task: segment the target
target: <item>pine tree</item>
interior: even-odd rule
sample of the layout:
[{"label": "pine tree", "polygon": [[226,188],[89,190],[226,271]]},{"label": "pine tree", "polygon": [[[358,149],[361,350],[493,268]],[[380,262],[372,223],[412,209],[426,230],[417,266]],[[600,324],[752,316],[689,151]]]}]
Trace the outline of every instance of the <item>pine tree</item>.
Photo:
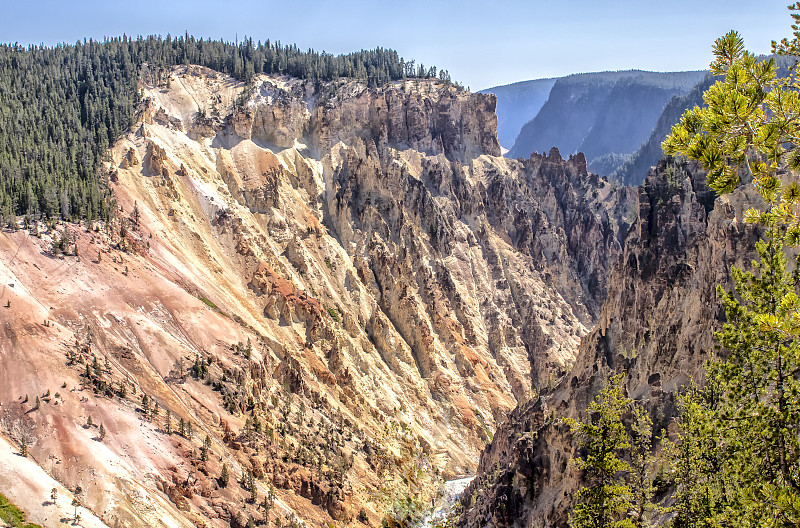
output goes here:
[{"label": "pine tree", "polygon": [[201,460],[205,462],[206,461],[208,460],[208,454],[211,446],[211,442],[210,437],[206,435],[201,448]]},{"label": "pine tree", "polygon": [[269,518],[269,514],[272,507],[272,503],[269,499],[268,493],[264,498],[262,502],[261,507],[264,511],[265,520],[265,524],[268,524]]},{"label": "pine tree", "polygon": [[102,378],[102,371],[96,356],[95,356],[93,360],[93,364],[92,366],[94,373],[98,378]]},{"label": "pine tree", "polygon": [[149,415],[150,410],[149,405],[150,407],[149,399],[146,393],[142,393],[141,401],[141,405],[143,413],[146,419]]},{"label": "pine tree", "polygon": [[131,216],[131,220],[134,230],[138,230],[140,226],[140,221],[141,215],[138,206],[138,202],[135,201],[133,210]]},{"label": "pine tree", "polygon": [[[707,363],[706,386],[691,389],[682,400],[681,435],[673,453],[676,470],[676,526],[796,526],[800,521],[800,305],[798,298],[800,274],[790,271],[784,245],[800,245],[800,187],[796,177],[783,182],[780,175],[787,168],[800,171],[800,82],[795,78],[778,78],[774,57],[761,61],[745,50],[742,39],[733,31],[715,41],[712,73],[726,76],[705,93],[706,108],[689,110],[662,145],[668,154],[683,154],[699,161],[708,172],[708,184],[719,193],[729,193],[752,177],[753,186],[766,203],[766,210],[748,209],[745,219],[766,229],[764,238],[755,245],[759,260],[753,263],[754,272],[730,269],[736,288],[731,292],[718,288],[728,322],[717,336],[724,352]],[[800,49],[800,29],[795,25],[794,39],[772,44],[776,52],[798,56]],[[791,6],[796,24],[800,21],[800,2]]]},{"label": "pine tree", "polygon": [[229,474],[227,464],[223,463],[220,476],[218,480],[221,487],[226,488],[229,482]]},{"label": "pine tree", "polygon": [[257,503],[257,488],[255,482],[254,476],[252,470],[248,470],[245,481],[246,488],[250,494],[250,501],[253,505]]},{"label": "pine tree", "polygon": [[103,424],[101,422],[99,429],[99,438],[102,442],[103,441],[106,435],[106,431]]},{"label": "pine tree", "polygon": [[633,527],[633,522],[625,516],[632,506],[632,490],[624,481],[624,472],[630,471],[630,466],[621,455],[631,446],[621,417],[632,401],[625,397],[622,383],[623,373],[612,377],[587,409],[587,421],[582,422],[572,419],[564,419],[565,423],[571,428],[580,449],[584,454],[572,460],[576,468],[584,472],[583,481],[588,484],[576,493],[577,503],[570,518],[570,524],[575,528]]},{"label": "pine tree", "polygon": [[709,415],[717,410],[719,399],[719,391],[712,379],[701,388],[692,383],[680,399],[680,429],[677,442],[666,442],[665,454],[671,462],[675,488],[672,510],[675,516],[673,523],[676,528],[686,528],[704,525],[725,507],[723,466],[725,453],[725,448],[709,437],[714,432],[708,428]]},{"label": "pine tree", "polygon": [[779,518],[779,525],[800,523],[800,381],[797,377],[800,367],[800,300],[796,292],[800,287],[800,274],[789,271],[782,233],[771,227],[756,247],[759,259],[754,265],[754,273],[731,268],[735,289],[732,293],[719,288],[727,321],[717,338],[725,351],[725,356],[707,362],[707,383],[703,389],[690,391],[684,399],[685,411],[681,419],[682,430],[678,473],[680,477],[678,525],[689,526],[696,522],[747,527],[763,526]]},{"label": "pine tree", "polygon": [[652,421],[646,409],[637,405],[633,410],[633,420],[631,424],[629,456],[630,462],[630,470],[628,481],[632,493],[635,516],[632,521],[637,528],[647,526],[652,515],[657,509],[653,502],[654,490],[652,471],[658,461],[653,453]]},{"label": "pine tree", "polygon": [[[800,185],[796,180],[784,188],[778,174],[787,167],[800,171],[800,145],[796,140],[800,127],[800,79],[779,78],[775,58],[759,61],[755,55],[745,50],[743,41],[738,33],[732,31],[716,40],[713,49],[715,59],[710,66],[711,73],[726,78],[711,86],[704,94],[705,107],[688,110],[662,144],[665,153],[671,155],[685,155],[700,162],[707,173],[707,185],[721,194],[729,193],[748,180],[747,176],[752,176],[754,189],[761,195],[769,206],[765,212],[750,207],[745,216],[747,221],[767,225],[779,223],[784,226],[785,241],[792,246],[800,245],[800,219],[797,208],[800,203]],[[773,45],[775,52],[800,53],[800,29],[792,41]],[[742,172],[747,173],[745,178],[739,177]],[[793,9],[800,9],[800,1]]]}]

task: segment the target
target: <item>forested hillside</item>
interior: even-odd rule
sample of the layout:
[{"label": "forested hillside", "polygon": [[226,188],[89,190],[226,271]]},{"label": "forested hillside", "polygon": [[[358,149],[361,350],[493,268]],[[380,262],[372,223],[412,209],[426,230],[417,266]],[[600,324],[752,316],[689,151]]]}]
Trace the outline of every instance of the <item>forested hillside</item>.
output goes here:
[{"label": "forested hillside", "polygon": [[661,143],[686,110],[703,104],[703,94],[716,80],[709,74],[696,85],[688,94],[675,96],[668,102],[649,137],[634,154],[630,156],[610,174],[610,178],[617,182],[628,185],[641,185],[647,175],[650,168],[655,165],[663,156]]},{"label": "forested hillside", "polygon": [[113,38],[100,42],[92,40],[52,47],[25,47],[13,44],[0,44],[0,222],[6,223],[13,215],[69,219],[106,217],[109,213],[109,196],[100,173],[101,162],[111,144],[131,125],[134,111],[140,97],[138,81],[155,84],[166,79],[164,72],[177,64],[199,64],[247,82],[259,73],[280,73],[303,79],[330,80],[345,77],[359,79],[373,87],[407,77],[450,79],[447,71],[407,62],[391,49],[364,50],[346,55],[333,55],[312,50],[302,51],[295,45],[246,40],[239,44],[199,39],[187,35],[181,37]]}]

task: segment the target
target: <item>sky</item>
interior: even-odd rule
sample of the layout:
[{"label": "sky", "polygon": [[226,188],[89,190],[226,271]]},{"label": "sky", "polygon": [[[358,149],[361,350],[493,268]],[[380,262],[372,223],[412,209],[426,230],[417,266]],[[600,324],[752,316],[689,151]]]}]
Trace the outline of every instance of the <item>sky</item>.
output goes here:
[{"label": "sky", "polygon": [[377,0],[256,1],[252,0],[134,0],[130,1],[0,0],[0,41],[24,44],[50,44],[119,35],[190,34],[234,41],[248,35],[257,41],[269,39],[336,54],[381,46],[394,49],[407,59],[449,70],[453,79],[475,90],[526,80],[594,71],[635,69],[666,71],[705,69],[710,64],[712,41],[733,28],[743,36],[747,48],[756,53],[769,53],[771,40],[791,36],[791,19],[786,0],[574,0],[570,2],[522,1],[462,1],[406,0],[390,3]]}]

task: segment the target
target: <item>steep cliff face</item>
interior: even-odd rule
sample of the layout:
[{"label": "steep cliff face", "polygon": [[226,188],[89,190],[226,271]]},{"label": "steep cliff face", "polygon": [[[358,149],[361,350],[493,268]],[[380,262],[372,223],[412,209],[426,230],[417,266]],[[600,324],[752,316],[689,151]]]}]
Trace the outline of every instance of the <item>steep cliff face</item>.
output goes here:
[{"label": "steep cliff face", "polygon": [[[510,409],[571,366],[580,339],[597,320],[609,273],[620,252],[632,195],[588,173],[581,154],[564,161],[556,151],[522,161],[502,159],[496,135],[495,98],[431,82],[405,82],[371,90],[354,82],[316,84],[283,77],[259,77],[249,88],[207,69],[186,66],[175,71],[167,87],[146,87],[138,122],[112,149],[108,177],[123,213],[108,226],[38,226],[0,235],[0,259],[7,309],[0,310],[4,364],[0,386],[4,430],[13,438],[23,425],[38,441],[29,448],[34,459],[52,476],[80,495],[82,502],[109,525],[243,525],[248,517],[263,518],[255,504],[241,502],[254,491],[260,502],[271,485],[277,490],[275,515],[295,514],[312,523],[353,520],[364,507],[367,522],[376,524],[397,493],[424,498],[437,476],[473,472],[481,449]],[[17,491],[26,508],[42,511],[41,503]],[[226,488],[219,478],[224,463],[232,476]],[[96,437],[96,423],[105,424],[106,439]],[[49,398],[33,411],[33,394]],[[209,456],[199,457],[207,434]],[[43,372],[32,377],[29,363]],[[182,423],[182,435],[169,434]]]},{"label": "steep cliff face", "polygon": [[572,495],[579,485],[579,474],[567,464],[575,451],[568,428],[559,421],[564,417],[580,417],[605,380],[613,373],[626,372],[625,384],[630,397],[646,404],[658,428],[667,427],[675,411],[675,397],[681,386],[701,375],[701,366],[714,346],[713,331],[719,326],[721,314],[715,291],[716,284],[730,285],[729,266],[748,264],[756,237],[753,228],[743,223],[744,204],[753,199],[743,191],[717,198],[704,184],[704,175],[694,167],[662,162],[639,189],[638,218],[626,238],[625,248],[613,270],[597,326],[583,338],[574,366],[554,390],[519,406],[497,432],[492,443],[482,455],[477,476],[461,499],[466,509],[460,521],[463,526],[564,526],[572,503]]},{"label": "steep cliff face", "polygon": [[236,138],[250,139],[263,146],[281,149],[294,147],[295,139],[314,147],[316,155],[322,157],[340,142],[347,144],[370,143],[383,155],[386,148],[409,149],[428,155],[445,154],[448,159],[464,161],[483,154],[499,157],[500,149],[496,134],[497,118],[495,113],[496,99],[488,95],[470,94],[434,83],[417,81],[370,90],[357,83],[345,81],[323,85],[275,79],[263,79],[251,91],[248,104],[235,109],[231,119]]}]

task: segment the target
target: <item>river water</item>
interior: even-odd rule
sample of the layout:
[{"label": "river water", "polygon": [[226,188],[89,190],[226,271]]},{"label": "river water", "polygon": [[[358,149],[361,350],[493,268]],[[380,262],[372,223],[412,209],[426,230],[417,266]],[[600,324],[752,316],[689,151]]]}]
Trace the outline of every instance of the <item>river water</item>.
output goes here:
[{"label": "river water", "polygon": [[473,476],[447,481],[443,484],[443,492],[437,499],[432,513],[424,518],[421,525],[422,528],[430,528],[434,522],[445,518],[453,507],[461,494],[474,478]]}]

